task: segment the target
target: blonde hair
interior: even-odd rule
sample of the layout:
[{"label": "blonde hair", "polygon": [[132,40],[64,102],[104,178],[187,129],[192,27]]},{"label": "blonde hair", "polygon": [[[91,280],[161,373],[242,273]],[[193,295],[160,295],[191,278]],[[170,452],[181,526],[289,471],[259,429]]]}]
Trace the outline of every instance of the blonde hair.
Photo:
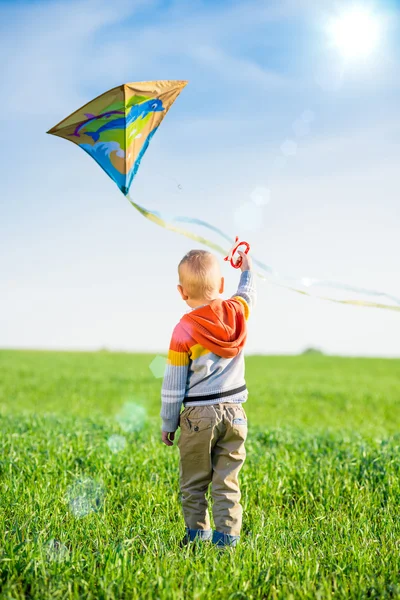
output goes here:
[{"label": "blonde hair", "polygon": [[208,251],[195,249],[188,252],[179,263],[178,268],[179,280],[181,285],[192,299],[212,299],[211,296],[215,291],[219,289],[221,275],[218,261],[216,257]]}]

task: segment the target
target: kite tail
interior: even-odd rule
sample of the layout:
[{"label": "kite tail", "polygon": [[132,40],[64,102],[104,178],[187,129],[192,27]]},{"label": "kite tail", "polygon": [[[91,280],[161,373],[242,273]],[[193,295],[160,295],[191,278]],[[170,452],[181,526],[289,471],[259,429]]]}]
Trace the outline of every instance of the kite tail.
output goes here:
[{"label": "kite tail", "polygon": [[[341,290],[345,289],[353,292],[385,297],[397,302],[398,306],[373,302],[364,300],[348,299],[342,300],[310,293],[296,287],[296,285],[302,285],[301,281],[293,278],[286,278],[294,283],[289,285],[268,279],[260,272],[256,271],[257,276],[271,284],[307,296],[317,298],[323,300],[340,304],[376,308],[400,312],[400,299],[382,292],[353,287],[343,284],[321,280],[313,280],[311,285],[317,285],[320,283],[324,286],[333,289]],[[126,197],[132,206],[137,210],[145,217],[154,223],[166,229],[174,232],[200,243],[221,254],[224,256],[228,255],[230,248],[224,248],[208,239],[173,224],[181,222],[200,225],[218,234],[226,240],[231,245],[233,237],[229,236],[216,227],[211,225],[204,221],[195,218],[185,217],[171,217],[172,223],[167,221],[161,214],[155,211],[151,211],[134,202],[127,194]],[[278,277],[278,275],[272,267],[261,262],[253,257],[253,262],[269,275]]]},{"label": "kite tail", "polygon": [[[139,211],[140,213],[151,221],[168,230],[176,232],[202,244],[226,256],[227,252],[220,246],[210,241],[203,237],[171,224],[162,218],[157,212],[148,210],[132,201],[130,197],[126,196],[131,205]],[[179,221],[179,218],[173,220]]]}]

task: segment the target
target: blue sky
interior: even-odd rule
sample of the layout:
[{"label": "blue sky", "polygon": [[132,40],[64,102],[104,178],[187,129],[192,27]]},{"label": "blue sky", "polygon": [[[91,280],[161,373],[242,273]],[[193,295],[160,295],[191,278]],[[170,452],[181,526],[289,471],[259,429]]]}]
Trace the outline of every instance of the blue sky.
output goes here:
[{"label": "blue sky", "polygon": [[[67,0],[63,2],[0,2],[1,97],[0,122],[2,128],[0,198],[0,347],[148,350],[165,354],[173,326],[187,308],[176,293],[176,263],[194,243],[151,224],[132,209],[110,179],[78,148],[44,132],[95,96],[123,82],[156,79],[185,79],[190,80],[152,141],[131,190],[133,198],[149,208],[201,218],[250,241],[254,255],[280,272],[300,277],[331,279],[400,295],[399,260],[399,179],[400,123],[399,20],[395,2],[380,2],[378,11],[387,21],[384,40],[373,59],[343,66],[329,45],[324,27],[327,19],[341,9],[340,2],[300,0],[222,2],[120,1],[117,6],[104,0]],[[336,354],[400,356],[400,319],[398,313],[341,306],[298,295],[259,280],[259,301],[249,326],[248,353],[293,353],[312,345]],[[271,190],[268,205],[255,206],[252,193],[258,186]],[[239,274],[223,264],[227,293],[233,295]],[[283,155],[288,148],[296,154]]]}]

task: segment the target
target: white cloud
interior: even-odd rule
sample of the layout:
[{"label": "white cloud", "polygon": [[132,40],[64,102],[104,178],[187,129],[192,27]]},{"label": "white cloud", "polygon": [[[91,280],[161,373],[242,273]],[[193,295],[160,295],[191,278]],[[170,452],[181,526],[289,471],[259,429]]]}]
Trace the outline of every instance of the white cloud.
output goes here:
[{"label": "white cloud", "polygon": [[216,47],[204,45],[192,46],[189,50],[189,54],[212,70],[217,72],[220,77],[221,81],[228,80],[237,84],[246,82],[256,84],[259,90],[263,88],[269,90],[273,87],[287,85],[288,79],[270,70],[263,68],[254,62],[247,59],[239,58],[227,53]]},{"label": "white cloud", "polygon": [[[30,115],[63,114],[78,107],[85,100],[82,94],[82,86],[88,73],[96,69],[96,59],[93,49],[96,33],[122,20],[143,4],[145,0],[138,0],[131,2],[124,0],[119,1],[117,11],[115,5],[105,0],[71,0],[59,2],[50,2],[16,5],[14,12],[9,9],[3,12],[1,39],[2,64],[0,73],[8,94],[2,94],[0,101],[1,112],[10,120],[10,114],[29,118]],[[112,72],[108,75],[113,84]]]}]

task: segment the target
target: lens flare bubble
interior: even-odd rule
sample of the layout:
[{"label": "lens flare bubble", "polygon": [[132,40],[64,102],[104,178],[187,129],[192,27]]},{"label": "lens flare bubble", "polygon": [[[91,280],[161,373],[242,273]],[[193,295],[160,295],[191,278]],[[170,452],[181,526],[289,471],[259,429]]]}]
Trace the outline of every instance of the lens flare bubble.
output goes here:
[{"label": "lens flare bubble", "polygon": [[70,507],[71,511],[76,518],[81,518],[93,512],[97,512],[102,506],[104,500],[105,492],[104,487],[99,483],[90,478],[80,478],[68,487],[66,497]]},{"label": "lens flare bubble", "polygon": [[55,539],[51,539],[46,543],[45,547],[46,557],[49,562],[62,562],[68,560],[70,553],[69,549],[63,544],[59,541]]},{"label": "lens flare bubble", "polygon": [[266,205],[270,202],[271,192],[269,188],[258,186],[252,191],[250,195],[250,199],[258,206]]},{"label": "lens flare bubble", "polygon": [[126,438],[123,436],[117,434],[113,434],[108,438],[107,443],[110,449],[113,453],[117,453],[125,449],[126,445]]},{"label": "lens flare bubble", "polygon": [[116,416],[116,420],[122,430],[128,433],[139,432],[144,426],[146,421],[147,413],[145,407],[132,401],[126,401]]},{"label": "lens flare bubble", "polygon": [[297,152],[297,143],[292,140],[285,140],[282,144],[280,148],[283,155],[287,157],[290,156],[295,156]]},{"label": "lens flare bubble", "polygon": [[149,367],[155,378],[159,379],[164,377],[165,369],[167,364],[167,360],[165,356],[157,355],[150,364]]}]

